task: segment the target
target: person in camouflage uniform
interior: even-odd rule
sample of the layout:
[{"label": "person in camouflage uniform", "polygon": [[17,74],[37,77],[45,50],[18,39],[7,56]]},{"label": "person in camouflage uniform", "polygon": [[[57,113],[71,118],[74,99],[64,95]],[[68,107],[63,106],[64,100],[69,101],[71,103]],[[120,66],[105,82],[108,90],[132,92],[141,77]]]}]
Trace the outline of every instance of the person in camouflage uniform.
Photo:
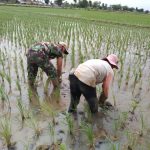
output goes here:
[{"label": "person in camouflage uniform", "polygon": [[[53,84],[53,85],[55,89],[58,85],[58,81],[61,81],[62,66],[63,54],[67,54],[66,55],[68,54],[67,48],[68,50],[67,44],[63,42],[60,42],[57,44],[56,45],[48,42],[41,42],[35,44],[28,49],[27,56],[27,65],[28,77],[29,85],[32,87],[34,87],[34,83],[37,75],[38,69],[39,66],[47,75],[51,80]],[[57,71],[51,62],[50,60],[56,58],[57,58]]]}]

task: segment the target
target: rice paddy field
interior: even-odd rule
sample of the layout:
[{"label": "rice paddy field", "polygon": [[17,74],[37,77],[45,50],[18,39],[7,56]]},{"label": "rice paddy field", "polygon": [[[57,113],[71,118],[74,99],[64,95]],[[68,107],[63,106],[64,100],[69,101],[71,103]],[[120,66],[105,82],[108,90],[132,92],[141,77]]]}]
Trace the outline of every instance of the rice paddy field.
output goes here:
[{"label": "rice paddy field", "polygon": [[[150,57],[150,15],[124,12],[110,12],[79,9],[41,8],[26,7],[0,6],[0,150],[14,149],[19,150],[150,150]],[[112,103],[114,107],[111,109],[103,109],[99,107],[99,117],[92,116],[88,108],[83,96],[78,107],[77,116],[73,116],[67,113],[67,111],[70,101],[68,74],[71,69],[76,67],[81,63],[89,59],[96,58],[101,58],[112,53],[118,55],[119,59],[119,69],[115,71],[115,75],[113,83],[110,89],[108,101]],[[64,58],[62,77],[62,82],[60,86],[60,94],[53,96],[51,92],[53,88],[50,82],[48,88],[48,95],[44,92],[47,76],[39,69],[36,81],[37,92],[28,89],[27,73],[26,51],[34,42],[47,41],[53,42],[64,41],[69,45],[69,55]],[[97,94],[100,95],[101,89],[100,84],[97,88]],[[56,65],[56,60],[52,60],[53,64]]]}]

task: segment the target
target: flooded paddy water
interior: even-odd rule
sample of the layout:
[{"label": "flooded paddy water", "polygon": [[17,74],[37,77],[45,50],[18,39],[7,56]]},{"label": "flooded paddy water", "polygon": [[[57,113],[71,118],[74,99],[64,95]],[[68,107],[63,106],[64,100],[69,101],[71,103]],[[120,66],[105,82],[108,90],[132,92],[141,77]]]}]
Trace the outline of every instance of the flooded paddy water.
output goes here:
[{"label": "flooded paddy water", "polygon": [[[63,150],[86,150],[90,149],[101,150],[150,150],[150,91],[150,33],[149,29],[138,28],[118,26],[90,22],[79,20],[62,18],[55,16],[46,15],[42,19],[40,14],[32,15],[25,13],[21,15],[14,12],[12,18],[7,17],[1,22],[0,53],[0,140],[0,150],[14,149],[19,150],[46,150],[50,149]],[[77,115],[69,115],[67,111],[70,101],[70,96],[68,76],[71,69],[77,67],[78,64],[93,58],[101,58],[114,52],[119,58],[119,70],[115,71],[115,75],[112,87],[110,89],[108,101],[113,104],[113,108],[107,109],[103,109],[99,107],[99,112],[98,116],[91,116],[83,96],[79,105]],[[48,77],[39,69],[36,81],[36,90],[32,91],[28,88],[27,75],[26,52],[28,48],[37,41],[50,41],[54,42],[63,41],[67,42],[69,46],[69,55],[64,58],[62,78],[62,82],[60,85],[60,98],[56,100],[52,94],[53,86],[49,84],[48,91],[45,95],[44,88]],[[98,97],[100,94],[101,86],[97,86]],[[51,62],[56,65],[55,59]],[[2,12],[6,15],[6,9]],[[41,20],[39,22],[39,16]]]}]

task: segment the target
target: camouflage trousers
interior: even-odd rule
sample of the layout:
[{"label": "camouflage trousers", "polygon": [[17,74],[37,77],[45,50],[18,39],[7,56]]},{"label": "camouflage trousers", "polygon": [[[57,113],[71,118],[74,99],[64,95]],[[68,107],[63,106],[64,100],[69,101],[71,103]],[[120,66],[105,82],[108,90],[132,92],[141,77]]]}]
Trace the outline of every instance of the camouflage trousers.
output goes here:
[{"label": "camouflage trousers", "polygon": [[56,70],[52,63],[50,62],[48,57],[43,53],[45,52],[40,52],[29,50],[28,54],[27,55],[27,67],[28,75],[28,79],[30,83],[30,84],[34,84],[34,82],[36,78],[39,66],[45,73],[46,73],[48,77],[50,77],[51,80],[53,80],[57,78],[57,75]]}]

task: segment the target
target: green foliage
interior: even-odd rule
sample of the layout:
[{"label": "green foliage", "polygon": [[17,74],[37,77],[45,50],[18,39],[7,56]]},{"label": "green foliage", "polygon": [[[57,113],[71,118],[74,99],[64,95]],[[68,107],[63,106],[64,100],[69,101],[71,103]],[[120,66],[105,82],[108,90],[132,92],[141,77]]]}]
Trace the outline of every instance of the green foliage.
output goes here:
[{"label": "green foliage", "polygon": [[72,117],[71,114],[67,113],[65,115],[65,123],[67,124],[69,131],[70,134],[73,135],[74,135],[74,122]]},{"label": "green foliage", "polygon": [[1,120],[0,123],[0,136],[5,142],[8,148],[11,144],[11,138],[12,134],[11,131],[12,133],[11,128],[11,124],[9,119],[7,118],[5,118]]},{"label": "green foliage", "polygon": [[91,125],[84,122],[82,122],[81,126],[81,130],[85,133],[86,137],[87,137],[88,143],[90,147],[94,147],[94,133]]}]

